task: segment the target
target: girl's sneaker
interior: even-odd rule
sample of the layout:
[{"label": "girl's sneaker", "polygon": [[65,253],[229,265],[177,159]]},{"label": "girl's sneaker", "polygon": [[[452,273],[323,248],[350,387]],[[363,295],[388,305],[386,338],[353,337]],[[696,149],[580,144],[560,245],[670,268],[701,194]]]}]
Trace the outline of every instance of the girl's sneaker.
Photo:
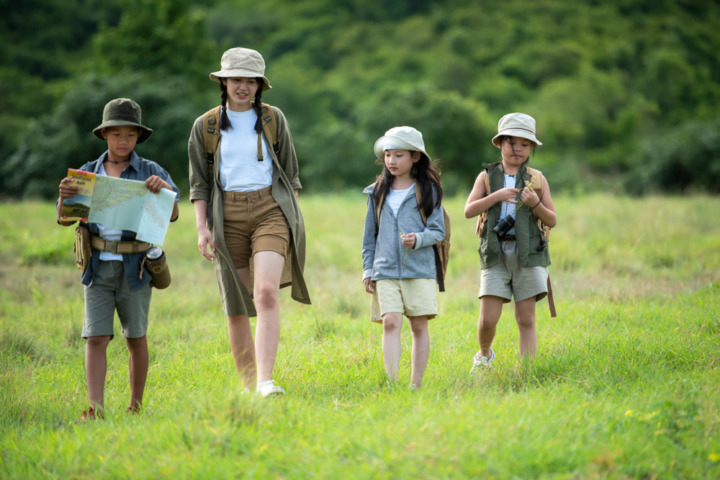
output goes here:
[{"label": "girl's sneaker", "polygon": [[471,369],[470,374],[478,370],[483,367],[491,367],[493,362],[495,358],[495,351],[491,348],[490,358],[481,355],[481,351],[478,351],[473,360],[473,365]]},{"label": "girl's sneaker", "polygon": [[275,385],[273,380],[269,380],[259,383],[257,386],[256,392],[263,397],[284,395],[286,393],[282,387]]}]

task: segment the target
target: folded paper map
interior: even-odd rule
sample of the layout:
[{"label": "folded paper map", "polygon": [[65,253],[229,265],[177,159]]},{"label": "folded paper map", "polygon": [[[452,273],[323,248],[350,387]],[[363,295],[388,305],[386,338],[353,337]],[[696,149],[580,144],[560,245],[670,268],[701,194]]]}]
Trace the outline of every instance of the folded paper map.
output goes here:
[{"label": "folded paper map", "polygon": [[74,184],[80,187],[80,193],[74,197],[64,200],[61,215],[61,220],[77,220],[102,224],[108,227],[136,232],[138,240],[162,246],[170,220],[176,195],[174,191],[162,189],[157,195],[146,189],[145,182],[98,175],[70,168],[67,175],[72,178]]}]

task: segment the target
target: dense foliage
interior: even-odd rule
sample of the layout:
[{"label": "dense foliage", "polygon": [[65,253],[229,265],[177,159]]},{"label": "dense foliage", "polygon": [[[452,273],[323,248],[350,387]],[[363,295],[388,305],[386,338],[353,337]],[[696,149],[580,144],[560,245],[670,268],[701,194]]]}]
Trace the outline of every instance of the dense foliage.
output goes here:
[{"label": "dense foliage", "polygon": [[219,102],[218,87],[207,78],[226,48],[241,45],[263,52],[273,88],[263,99],[282,108],[289,120],[300,159],[302,181],[309,192],[360,187],[372,181],[378,171],[372,152],[372,142],[392,126],[409,123],[424,133],[429,153],[438,159],[449,193],[467,191],[483,163],[499,157],[489,140],[501,114],[519,110],[535,116],[543,144],[533,162],[550,177],[554,189],[624,188],[633,193],[656,191],[720,191],[720,145],[716,128],[720,122],[720,4],[710,0],[623,0],[615,2],[583,2],[511,0],[384,1],[378,0],[265,0],[158,0],[150,3],[139,0],[29,0],[19,3],[0,0],[3,14],[0,19],[0,156],[0,187],[7,195],[54,195],[63,172],[101,154],[105,146],[91,135],[91,129],[99,123],[104,102],[119,95],[134,98],[143,106],[145,123],[155,129],[155,135],[138,152],[166,166],[182,189],[187,185],[186,141],[193,119]]}]

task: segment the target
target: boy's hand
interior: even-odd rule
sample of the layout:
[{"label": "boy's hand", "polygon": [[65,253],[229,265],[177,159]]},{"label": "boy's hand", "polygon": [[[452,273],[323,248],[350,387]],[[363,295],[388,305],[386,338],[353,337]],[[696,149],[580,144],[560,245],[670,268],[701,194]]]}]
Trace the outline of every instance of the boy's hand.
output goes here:
[{"label": "boy's hand", "polygon": [[511,203],[517,203],[517,197],[520,192],[517,188],[503,188],[493,193],[496,197],[498,201],[503,201]]},{"label": "boy's hand", "polygon": [[146,188],[150,191],[155,194],[159,193],[161,189],[165,189],[172,190],[169,184],[163,180],[163,179],[156,175],[153,175],[147,178],[145,182]]},{"label": "boy's hand", "polygon": [[540,200],[535,192],[531,190],[526,187],[522,189],[520,200],[526,205],[530,208],[537,206]]},{"label": "boy's hand", "polygon": [[79,193],[79,188],[74,183],[73,179],[69,177],[65,177],[61,182],[59,186],[59,195],[61,199],[65,199],[73,197]]},{"label": "boy's hand", "polygon": [[370,277],[363,279],[363,281],[365,288],[366,292],[372,294],[374,293],[375,282],[372,281]]}]

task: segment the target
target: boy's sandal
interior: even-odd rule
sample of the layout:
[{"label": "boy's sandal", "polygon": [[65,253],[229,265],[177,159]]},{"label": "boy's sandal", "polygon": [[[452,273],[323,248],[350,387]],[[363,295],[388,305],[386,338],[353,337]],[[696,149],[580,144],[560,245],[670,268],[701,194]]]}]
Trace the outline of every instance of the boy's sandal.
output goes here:
[{"label": "boy's sandal", "polygon": [[84,411],[83,412],[80,418],[75,421],[75,423],[81,423],[87,421],[93,421],[98,419],[102,420],[105,418],[104,414],[102,410],[96,411],[93,407],[89,407],[89,409]]}]

